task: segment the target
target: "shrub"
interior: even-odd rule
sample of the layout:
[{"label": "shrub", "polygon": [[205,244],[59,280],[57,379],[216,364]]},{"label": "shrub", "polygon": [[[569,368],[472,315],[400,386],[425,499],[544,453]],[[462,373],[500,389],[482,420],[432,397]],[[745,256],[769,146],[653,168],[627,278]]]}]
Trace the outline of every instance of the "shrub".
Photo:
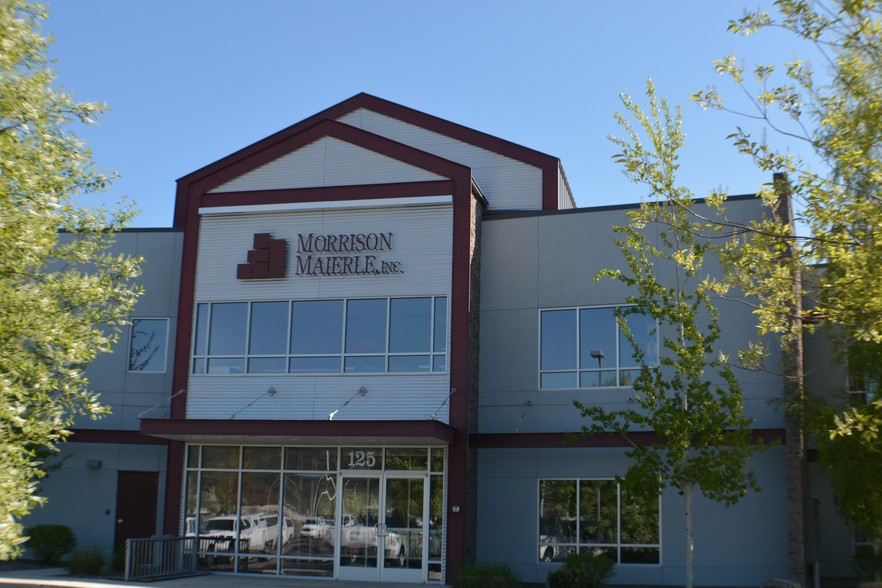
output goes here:
[{"label": "shrub", "polygon": [[518,584],[517,580],[507,565],[503,564],[477,564],[465,567],[462,571],[456,584],[457,588],[516,588]]},{"label": "shrub", "polygon": [[76,544],[76,536],[70,527],[63,525],[46,524],[33,526],[25,530],[25,534],[28,538],[26,545],[39,563],[46,565],[52,565],[57,563],[67,554],[73,550]]},{"label": "shrub", "polygon": [[88,550],[86,551],[78,551],[72,554],[68,560],[67,565],[70,574],[76,576],[96,576],[101,574],[104,568],[105,564],[104,556],[98,550]]},{"label": "shrub", "polygon": [[550,588],[603,588],[614,572],[614,562],[603,554],[583,553],[573,553],[568,556],[563,567],[549,573],[547,580]]}]

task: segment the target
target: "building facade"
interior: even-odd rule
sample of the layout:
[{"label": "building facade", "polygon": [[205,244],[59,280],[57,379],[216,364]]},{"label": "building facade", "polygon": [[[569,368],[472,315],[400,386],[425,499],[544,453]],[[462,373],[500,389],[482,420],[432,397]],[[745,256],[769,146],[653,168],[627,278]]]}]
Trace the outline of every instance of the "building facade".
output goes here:
[{"label": "building facade", "polygon": [[[222,572],[385,582],[450,583],[468,562],[506,562],[524,582],[541,582],[571,551],[601,550],[617,562],[614,584],[677,585],[684,581],[683,499],[669,490],[652,502],[629,497],[614,481],[627,468],[622,441],[609,437],[566,441],[582,424],[572,401],[626,407],[635,366],[613,316],[627,295],[621,283],[593,280],[600,269],[621,264],[611,227],[627,223],[627,207],[576,208],[561,163],[549,156],[363,93],[178,180],[173,229],[124,231],[116,247],[145,258],[145,291],[118,352],[98,360],[89,370],[93,386],[113,409],[112,418],[80,425],[62,453],[72,457],[42,484],[50,503],[27,521],[69,523],[84,544],[108,550],[132,536],[200,534],[204,566]],[[696,582],[701,585],[744,586],[788,576],[785,423],[775,404],[783,384],[771,373],[748,373],[742,379],[746,410],[755,418],[756,436],[782,443],[753,459],[762,490],[731,508],[696,500]],[[809,556],[832,576],[850,576],[850,541],[817,540]],[[735,304],[720,310],[727,346],[737,349],[755,336],[749,310]],[[840,536],[849,536],[820,484],[812,487],[818,519]],[[658,357],[656,325],[632,316],[632,329],[648,358]],[[760,213],[758,200],[734,197],[729,208],[746,219]]]}]

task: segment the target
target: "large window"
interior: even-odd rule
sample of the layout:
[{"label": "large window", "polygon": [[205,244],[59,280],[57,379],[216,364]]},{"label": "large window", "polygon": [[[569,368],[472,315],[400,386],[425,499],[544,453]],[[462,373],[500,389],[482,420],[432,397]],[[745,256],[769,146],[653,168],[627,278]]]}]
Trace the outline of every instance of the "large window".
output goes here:
[{"label": "large window", "polygon": [[192,369],[194,374],[262,374],[425,373],[446,371],[447,323],[447,297],[390,298],[216,303],[198,303]]},{"label": "large window", "polygon": [[[545,389],[562,388],[581,388],[630,386],[640,370],[633,347],[618,324],[616,307],[580,308],[540,310],[540,387]],[[619,307],[619,311],[636,343],[644,355],[643,360],[649,365],[657,365],[657,324],[655,320],[642,314],[628,312],[627,307]]]},{"label": "large window", "polygon": [[162,319],[132,318],[129,345],[128,371],[139,372],[161,373],[166,371],[166,352],[168,336],[168,319]]},{"label": "large window", "polygon": [[[409,565],[427,565],[429,582],[441,581],[444,516],[444,480],[446,457],[444,448],[412,447],[391,447],[205,446],[191,445],[187,447],[184,534],[199,539],[199,570],[236,571],[240,573],[332,578],[335,571],[335,547],[354,531],[365,532],[365,537],[374,537],[377,512],[358,500],[338,501],[341,489],[387,474],[390,479],[385,523],[403,538],[405,526],[408,530],[405,554]],[[350,563],[360,555],[355,547],[340,547],[340,563]],[[373,470],[372,478],[345,475],[360,470]],[[424,485],[429,484],[429,505],[424,510]]]},{"label": "large window", "polygon": [[660,529],[659,498],[630,495],[614,480],[556,480],[539,480],[539,523],[538,556],[540,561],[564,561],[569,553],[601,553],[622,564],[660,564]]}]

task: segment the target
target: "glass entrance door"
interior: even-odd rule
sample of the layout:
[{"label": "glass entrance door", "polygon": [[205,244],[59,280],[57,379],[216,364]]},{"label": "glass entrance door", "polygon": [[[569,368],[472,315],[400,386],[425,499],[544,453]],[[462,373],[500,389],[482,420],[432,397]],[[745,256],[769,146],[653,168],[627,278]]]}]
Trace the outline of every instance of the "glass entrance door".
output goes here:
[{"label": "glass entrance door", "polygon": [[421,582],[425,580],[423,521],[427,520],[425,475],[392,475],[388,476],[347,476],[343,478],[337,530],[339,537],[338,544],[339,578],[349,580],[396,582]]}]

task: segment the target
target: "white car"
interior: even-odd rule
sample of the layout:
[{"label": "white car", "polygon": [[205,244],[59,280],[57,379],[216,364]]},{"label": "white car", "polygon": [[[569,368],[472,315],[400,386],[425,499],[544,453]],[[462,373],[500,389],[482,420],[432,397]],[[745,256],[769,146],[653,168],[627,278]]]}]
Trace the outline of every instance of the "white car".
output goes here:
[{"label": "white car", "polygon": [[304,521],[300,531],[301,536],[308,537],[314,539],[318,539],[330,542],[333,537],[333,520],[326,519],[320,515],[313,517],[307,517]]},{"label": "white car", "polygon": [[[222,539],[231,543],[238,533],[240,540],[247,540],[247,551],[263,550],[272,545],[270,540],[266,517],[263,513],[239,516],[229,515],[216,516],[205,520],[200,531],[200,537],[212,540],[217,548],[219,545],[217,539]],[[227,548],[221,550],[231,550]]]}]

